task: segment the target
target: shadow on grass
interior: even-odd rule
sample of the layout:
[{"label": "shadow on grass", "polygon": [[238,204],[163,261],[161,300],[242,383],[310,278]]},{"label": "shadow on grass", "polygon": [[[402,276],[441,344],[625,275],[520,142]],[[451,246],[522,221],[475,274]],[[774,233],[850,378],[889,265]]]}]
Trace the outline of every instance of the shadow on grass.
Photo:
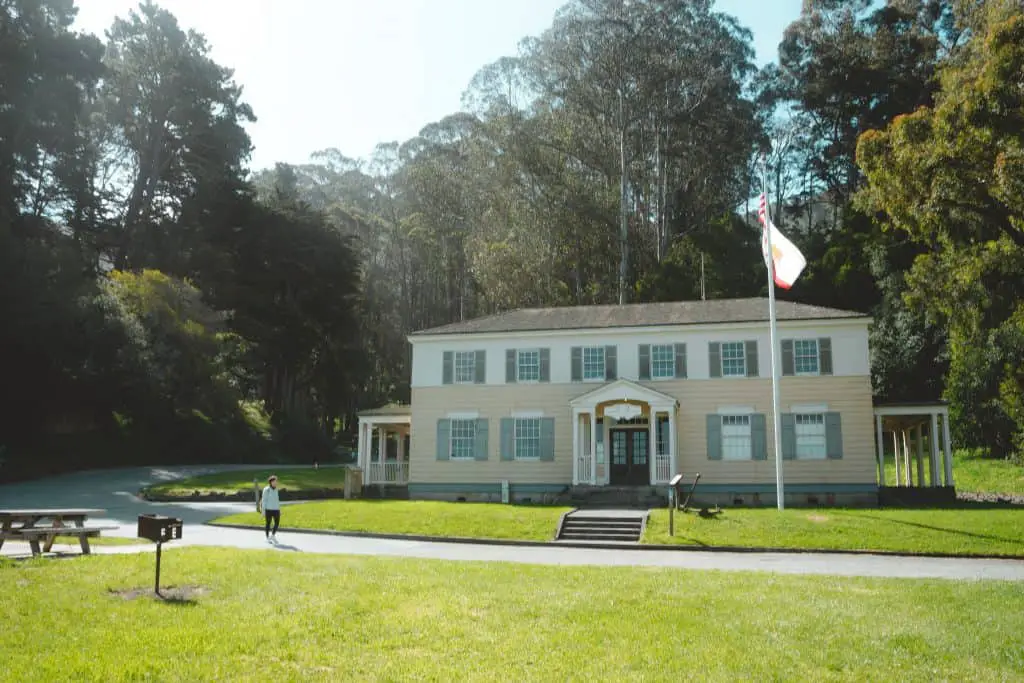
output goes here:
[{"label": "shadow on grass", "polygon": [[862,514],[850,512],[845,516],[862,518],[875,522],[886,522],[957,535],[978,539],[995,541],[1007,543],[1019,544],[1024,548],[1024,538],[1008,538],[986,534],[981,534],[959,529],[954,529],[908,521],[875,516],[868,514]]}]

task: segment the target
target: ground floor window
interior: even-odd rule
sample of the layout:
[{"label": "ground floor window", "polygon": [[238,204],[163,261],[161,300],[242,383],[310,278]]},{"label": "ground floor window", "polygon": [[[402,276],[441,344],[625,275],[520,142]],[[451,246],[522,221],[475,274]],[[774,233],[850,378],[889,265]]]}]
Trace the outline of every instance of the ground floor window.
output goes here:
[{"label": "ground floor window", "polygon": [[475,453],[476,419],[451,419],[450,424],[450,460],[474,460]]},{"label": "ground floor window", "polygon": [[825,416],[821,414],[796,414],[794,418],[796,443],[796,459],[825,459],[827,455],[827,442],[825,422]]},{"label": "ground floor window", "polygon": [[722,431],[721,440],[723,460],[752,460],[752,440],[750,419],[749,415],[723,415],[722,420]]},{"label": "ground floor window", "polygon": [[516,418],[514,424],[515,460],[536,460],[540,458],[540,418]]}]

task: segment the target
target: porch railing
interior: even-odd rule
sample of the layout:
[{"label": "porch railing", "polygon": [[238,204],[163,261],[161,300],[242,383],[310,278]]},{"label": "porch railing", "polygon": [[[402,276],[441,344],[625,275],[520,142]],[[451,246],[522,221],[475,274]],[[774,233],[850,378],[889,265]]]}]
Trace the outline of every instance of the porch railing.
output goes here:
[{"label": "porch railing", "polygon": [[593,463],[589,454],[578,456],[576,461],[577,471],[577,481],[581,484],[589,484],[591,480]]},{"label": "porch railing", "polygon": [[671,457],[667,454],[659,454],[655,456],[655,479],[654,483],[668,483],[671,479],[672,475],[671,468]]},{"label": "porch railing", "polygon": [[368,470],[367,484],[408,484],[409,468],[408,461],[386,461],[384,462],[370,462]]}]

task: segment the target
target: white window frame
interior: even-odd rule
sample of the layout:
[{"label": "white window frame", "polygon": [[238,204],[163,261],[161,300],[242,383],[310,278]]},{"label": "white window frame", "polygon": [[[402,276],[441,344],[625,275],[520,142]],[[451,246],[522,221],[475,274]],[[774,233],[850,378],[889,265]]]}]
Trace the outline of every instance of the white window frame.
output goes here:
[{"label": "white window frame", "polygon": [[[747,373],[746,342],[742,341],[728,341],[726,342],[720,342],[720,355],[721,375],[723,378],[746,377]],[[737,374],[726,371],[726,348],[736,346],[740,348],[741,371]],[[733,361],[738,359],[730,357],[728,360]]]},{"label": "white window frame", "polygon": [[[607,365],[606,350],[604,346],[587,346],[582,348],[581,353],[581,377],[584,382],[591,381],[603,381],[607,374]],[[587,374],[588,365],[587,361],[588,351],[592,353],[596,352],[600,354],[600,374],[591,376]],[[591,367],[596,362],[592,360]]]},{"label": "white window frame", "polygon": [[[534,349],[516,349],[516,379],[517,383],[540,383],[541,369],[540,348]],[[536,378],[523,378],[522,373],[523,365],[522,360],[524,354],[534,354],[536,358]]]},{"label": "white window frame", "polygon": [[[650,375],[653,380],[661,380],[674,379],[676,374],[676,357],[674,344],[652,344],[650,348]],[[667,349],[669,358],[668,363],[668,374],[660,374],[656,371],[659,367],[655,357],[657,349],[663,351]],[[662,369],[665,369],[663,364]]]},{"label": "white window frame", "polygon": [[[475,460],[476,454],[476,433],[477,423],[475,418],[461,417],[456,418],[450,418],[449,429],[449,459],[456,461],[466,461]],[[456,452],[456,443],[457,439],[461,445],[468,438],[469,444],[468,456]],[[470,433],[468,437],[464,434],[457,434],[457,427],[468,429]]]},{"label": "white window frame", "polygon": [[[540,449],[540,432],[541,418],[537,417],[514,417],[514,424],[513,436],[514,448],[514,460],[519,461],[539,461],[541,456]],[[533,444],[533,450],[535,454],[525,455],[520,453],[521,442],[526,446],[528,442]],[[521,436],[521,430],[531,432]],[[527,431],[527,425],[531,425]]]},{"label": "white window frame", "polygon": [[[809,461],[826,460],[828,451],[825,417],[824,412],[804,412],[802,413],[794,413],[795,453],[795,459]],[[818,449],[810,453],[811,448]]]},{"label": "white window frame", "polygon": [[[753,451],[752,428],[750,414],[721,414],[721,460],[726,461],[740,462],[753,460]],[[745,437],[746,441],[746,453],[737,456],[737,451],[733,449],[735,444],[727,443],[729,439],[740,439]],[[741,427],[746,426],[746,435],[727,434],[727,429],[731,427]]]},{"label": "white window frame", "polygon": [[[793,352],[794,374],[800,376],[816,376],[820,375],[820,348],[818,339],[813,338],[809,339],[793,339]],[[813,344],[814,350],[813,356],[814,370],[800,370],[800,358],[811,358],[807,354],[801,355],[798,350],[801,344]]]},{"label": "white window frame", "polygon": [[[471,384],[475,383],[476,375],[476,351],[455,351],[453,354],[453,367],[452,376],[454,384]],[[468,367],[469,379],[460,379],[460,359],[464,359],[468,357],[470,361],[461,363],[461,369],[465,371]]]}]

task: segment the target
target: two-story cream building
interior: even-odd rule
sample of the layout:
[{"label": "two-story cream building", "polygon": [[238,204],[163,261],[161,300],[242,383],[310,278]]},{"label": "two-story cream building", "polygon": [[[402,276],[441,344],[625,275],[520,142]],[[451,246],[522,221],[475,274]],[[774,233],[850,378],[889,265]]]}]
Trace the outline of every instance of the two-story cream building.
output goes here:
[{"label": "two-story cream building", "polygon": [[[771,411],[771,362],[766,298],[628,305],[524,309],[417,332],[410,336],[412,351],[411,405],[362,412],[359,457],[368,484],[407,484],[410,498],[501,499],[504,486],[512,499],[549,499],[579,487],[645,487],[666,485],[675,473],[701,474],[700,493],[706,498],[771,505],[776,497]],[[777,311],[781,356],[781,442],[787,498],[837,504],[875,501],[878,493],[868,339],[869,317],[859,313],[779,301]]]}]

